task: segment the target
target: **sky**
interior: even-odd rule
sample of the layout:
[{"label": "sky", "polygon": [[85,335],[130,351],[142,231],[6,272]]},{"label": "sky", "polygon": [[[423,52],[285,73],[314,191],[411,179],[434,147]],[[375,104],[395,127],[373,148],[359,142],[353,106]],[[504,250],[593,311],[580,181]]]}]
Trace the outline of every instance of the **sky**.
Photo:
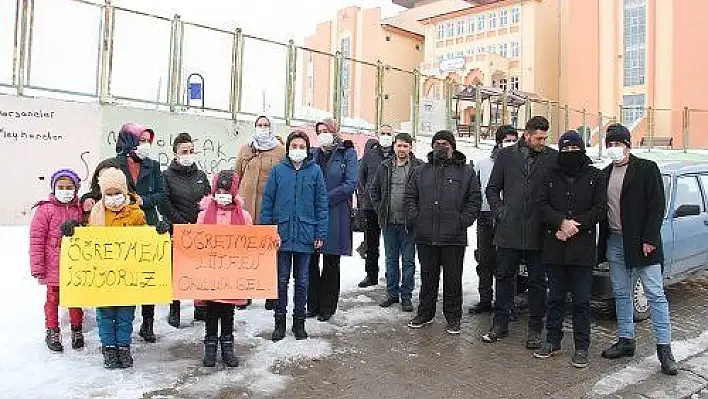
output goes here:
[{"label": "sky", "polygon": [[[390,16],[403,9],[388,0],[263,0],[256,1],[235,0],[113,0],[114,5],[168,17],[180,13],[182,20],[230,30],[240,27],[246,34],[283,42],[292,39],[302,45],[304,37],[314,33],[317,24],[334,18],[338,9],[352,5],[364,8],[381,7],[383,17]],[[100,9],[69,0],[35,0],[36,7],[30,85],[93,93],[96,89],[96,71]],[[120,96],[154,100],[166,101],[166,85],[168,70],[170,23],[117,10],[114,46],[112,93]],[[185,31],[183,71],[185,75],[198,72],[204,76],[206,107],[228,109],[231,68],[231,36],[191,26],[186,26]],[[244,87],[242,107],[243,112],[261,112],[264,94],[270,115],[279,116],[284,114],[285,63],[286,57],[285,47],[247,39],[244,48]],[[11,83],[14,13],[16,0],[0,0],[0,83]]]}]

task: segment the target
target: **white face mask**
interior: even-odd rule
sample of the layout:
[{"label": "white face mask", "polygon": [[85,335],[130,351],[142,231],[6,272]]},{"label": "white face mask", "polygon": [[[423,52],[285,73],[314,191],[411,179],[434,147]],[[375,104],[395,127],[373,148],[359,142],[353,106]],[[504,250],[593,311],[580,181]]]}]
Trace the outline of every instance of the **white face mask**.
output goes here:
[{"label": "white face mask", "polygon": [[380,145],[383,147],[391,147],[393,143],[393,136],[391,135],[381,135],[378,140]]},{"label": "white face mask", "polygon": [[270,129],[268,128],[260,128],[256,127],[254,132],[255,136],[260,137],[266,137],[270,136]]},{"label": "white face mask", "polygon": [[326,132],[328,133],[321,133],[317,136],[317,140],[320,146],[327,147],[331,147],[334,141],[334,135],[330,133]]},{"label": "white face mask", "polygon": [[141,143],[135,150],[135,154],[138,158],[143,159],[149,158],[148,157],[150,153],[151,145],[150,143],[149,143]]},{"label": "white face mask", "polygon": [[289,158],[294,162],[297,163],[301,162],[307,158],[307,151],[304,149],[289,149],[288,154]]},{"label": "white face mask", "polygon": [[65,204],[70,202],[74,199],[75,195],[75,194],[74,190],[55,190],[54,197],[60,202]]},{"label": "white face mask", "polygon": [[516,144],[516,142],[502,142],[502,148],[506,148],[512,146]]},{"label": "white face mask", "polygon": [[619,146],[616,146],[612,147],[608,147],[607,150],[608,157],[614,162],[618,162],[623,160],[625,157],[624,147]]},{"label": "white face mask", "polygon": [[120,193],[115,195],[109,196],[104,196],[104,203],[105,207],[111,210],[117,210],[121,208],[126,202],[126,198],[124,194]]},{"label": "white face mask", "polygon": [[189,154],[185,155],[182,155],[177,158],[179,164],[186,167],[192,166],[195,162],[195,154]]},{"label": "white face mask", "polygon": [[231,194],[225,193],[218,193],[214,195],[214,198],[217,203],[218,204],[223,206],[232,204],[233,200],[233,198]]}]

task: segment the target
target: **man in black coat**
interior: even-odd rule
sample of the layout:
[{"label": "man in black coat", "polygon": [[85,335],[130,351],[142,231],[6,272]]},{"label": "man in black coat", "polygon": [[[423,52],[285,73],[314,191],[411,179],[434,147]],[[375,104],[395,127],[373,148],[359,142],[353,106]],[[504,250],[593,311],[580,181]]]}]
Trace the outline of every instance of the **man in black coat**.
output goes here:
[{"label": "man in black coat", "polygon": [[[162,203],[161,209],[163,214],[171,224],[196,224],[200,208],[199,204],[203,197],[210,194],[211,190],[207,175],[199,169],[195,161],[194,143],[189,133],[180,133],[173,141],[174,158],[168,168],[164,172],[166,200]],[[170,306],[170,311],[168,317],[168,323],[176,328],[180,326],[180,300],[174,300]],[[194,306],[194,320],[204,320],[205,307],[200,306]]]},{"label": "man in black coat", "polygon": [[613,161],[604,171],[607,180],[608,216],[605,222],[601,224],[599,244],[599,255],[609,261],[617,318],[617,331],[618,341],[602,353],[603,357],[611,359],[634,355],[635,349],[632,295],[637,279],[641,279],[651,312],[652,325],[657,344],[656,348],[663,374],[676,375],[678,368],[671,351],[671,327],[669,309],[663,286],[662,264],[664,260],[661,233],[665,210],[665,199],[662,176],[655,162],[630,155],[631,140],[629,130],[619,123],[607,127],[606,138],[607,153]]},{"label": "man in black coat", "polygon": [[575,367],[582,368],[587,367],[590,338],[590,299],[593,277],[592,271],[597,261],[597,224],[606,218],[607,208],[606,185],[601,171],[591,165],[591,160],[586,156],[583,138],[576,131],[569,131],[560,137],[557,165],[548,170],[539,198],[539,209],[544,227],[542,260],[548,271],[548,281],[550,290],[546,342],[533,355],[538,358],[547,358],[560,351],[567,293],[572,293],[573,303],[573,329],[575,349],[571,364]]},{"label": "man in black coat", "polygon": [[415,238],[421,270],[421,284],[417,315],[407,324],[411,328],[419,328],[432,323],[435,315],[441,268],[443,272],[443,310],[447,323],[446,331],[450,334],[459,334],[462,311],[462,275],[465,249],[467,245],[467,230],[477,218],[481,208],[481,194],[477,177],[472,167],[467,164],[465,155],[456,150],[455,136],[449,131],[444,130],[436,133],[432,139],[433,150],[428,156],[428,163],[417,168],[409,178],[404,196],[407,212],[407,226],[416,226]]},{"label": "man in black coat", "polygon": [[382,125],[378,132],[378,140],[369,146],[367,142],[367,149],[359,164],[357,184],[357,209],[363,213],[363,218],[365,225],[364,233],[365,265],[366,278],[357,285],[361,288],[377,285],[379,268],[378,263],[380,253],[379,249],[381,232],[376,211],[370,197],[370,186],[382,161],[392,158],[393,152],[393,128],[389,125]]},{"label": "man in black coat", "polygon": [[508,326],[514,301],[514,284],[522,258],[525,262],[529,275],[529,316],[526,348],[531,349],[540,349],[546,298],[545,270],[541,261],[542,237],[542,223],[537,201],[547,170],[556,164],[557,152],[545,145],[548,136],[549,124],[545,117],[535,116],[527,122],[523,137],[516,145],[502,149],[497,156],[486,190],[487,199],[496,221],[494,244],[497,248],[496,295],[494,320],[490,331],[482,336],[483,342],[492,343],[508,335]]}]

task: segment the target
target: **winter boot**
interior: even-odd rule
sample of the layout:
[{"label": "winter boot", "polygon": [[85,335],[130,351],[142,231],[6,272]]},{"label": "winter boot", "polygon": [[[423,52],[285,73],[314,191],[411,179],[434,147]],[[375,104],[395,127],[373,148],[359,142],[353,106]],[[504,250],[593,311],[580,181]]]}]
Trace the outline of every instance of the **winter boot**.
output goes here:
[{"label": "winter boot", "polygon": [[276,342],[281,340],[285,337],[286,329],[286,315],[275,315],[275,327],[271,337],[272,341]]},{"label": "winter boot", "polygon": [[268,310],[274,310],[278,301],[277,299],[266,299],[265,305],[265,309]]},{"label": "winter boot", "polygon": [[657,345],[657,355],[661,365],[661,369],[662,373],[669,375],[676,375],[678,372],[678,366],[673,356],[671,346],[666,344],[662,345]]},{"label": "winter boot", "polygon": [[104,358],[104,367],[107,369],[115,369],[120,367],[120,364],[118,354],[118,349],[115,347],[103,346],[102,351]]},{"label": "winter boot", "polygon": [[168,318],[168,324],[176,328],[179,328],[180,324],[180,302],[178,301],[174,301],[170,304],[170,308]]},{"label": "winter boot", "polygon": [[194,309],[194,320],[197,321],[205,321],[206,319],[206,306],[196,306],[195,304]]},{"label": "winter boot", "polygon": [[82,326],[78,325],[80,326],[72,326],[71,329],[72,332],[71,337],[72,348],[75,350],[79,350],[84,348],[84,337],[82,331]]},{"label": "winter boot", "polygon": [[636,347],[636,343],[634,339],[624,338],[619,338],[619,340],[608,349],[604,350],[601,355],[605,358],[612,359],[623,357],[630,357],[634,356],[635,351]]},{"label": "winter boot", "polygon": [[61,336],[59,328],[46,329],[45,342],[47,346],[51,351],[56,352],[63,352],[63,346],[61,340]]},{"label": "winter boot", "polygon": [[133,359],[131,355],[130,348],[131,347],[119,347],[118,350],[118,361],[121,369],[122,368],[129,368],[133,366]]},{"label": "winter boot", "polygon": [[308,339],[308,335],[305,329],[305,317],[293,317],[293,322],[292,331],[297,341],[298,340]]},{"label": "winter boot", "polygon": [[216,359],[218,338],[215,336],[206,336],[204,340],[204,351],[203,366],[208,367],[216,367]]},{"label": "winter boot", "polygon": [[240,364],[234,353],[234,338],[232,334],[228,336],[222,336],[220,339],[222,360],[227,367],[236,367]]},{"label": "winter boot", "polygon": [[144,318],[139,331],[139,335],[147,342],[152,343],[156,342],[156,338],[153,329],[153,319],[149,318]]}]

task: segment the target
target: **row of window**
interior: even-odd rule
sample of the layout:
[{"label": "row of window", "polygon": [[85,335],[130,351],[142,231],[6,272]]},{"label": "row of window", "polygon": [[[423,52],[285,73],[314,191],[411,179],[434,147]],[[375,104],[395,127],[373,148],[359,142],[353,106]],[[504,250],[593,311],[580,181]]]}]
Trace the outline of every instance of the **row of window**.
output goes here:
[{"label": "row of window", "polygon": [[459,19],[455,21],[446,21],[437,24],[437,39],[449,38],[484,32],[487,30],[492,30],[520,23],[520,10],[518,6],[513,8],[500,10],[499,12],[495,11],[463,19]]},{"label": "row of window", "polygon": [[624,24],[623,35],[624,48],[623,67],[623,82],[625,87],[638,86],[645,84],[646,68],[646,21],[647,15],[646,0],[625,0],[623,10],[623,20]]},{"label": "row of window", "polygon": [[518,58],[520,55],[520,43],[516,40],[511,42],[505,42],[498,44],[481,45],[476,47],[471,47],[463,51],[451,52],[437,56],[437,61],[439,62],[447,59],[458,58],[465,56],[470,56],[476,53],[480,54],[484,52],[498,54],[505,58]]}]

